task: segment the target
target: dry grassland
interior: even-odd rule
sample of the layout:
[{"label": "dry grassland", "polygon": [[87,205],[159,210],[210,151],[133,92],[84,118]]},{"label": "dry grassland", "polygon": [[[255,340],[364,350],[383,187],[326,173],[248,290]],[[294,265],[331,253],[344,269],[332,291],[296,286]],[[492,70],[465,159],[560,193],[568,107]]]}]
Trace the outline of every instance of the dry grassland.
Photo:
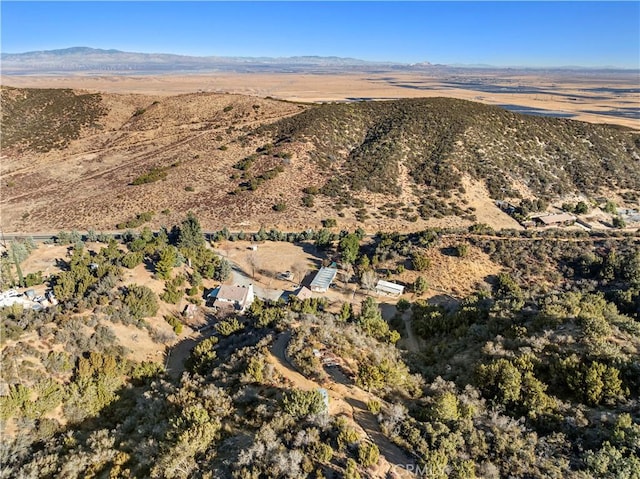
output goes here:
[{"label": "dry grassland", "polygon": [[[638,120],[606,115],[601,112],[640,105],[640,92],[623,92],[624,89],[638,89],[637,78],[631,74],[593,74],[589,72],[511,72],[506,71],[492,72],[471,70],[459,73],[432,73],[390,72],[375,74],[354,73],[350,74],[220,73],[210,74],[138,76],[100,76],[90,75],[54,76],[2,76],[2,85],[41,88],[72,88],[99,92],[134,93],[149,95],[171,95],[195,92],[233,93],[261,97],[271,97],[293,101],[311,102],[344,101],[354,99],[389,99],[445,96],[496,105],[510,104],[575,114],[574,119],[588,122],[618,124],[640,128]],[[483,83],[505,89],[497,93],[488,92],[474,83]],[[534,93],[510,93],[512,87],[536,89]]]},{"label": "dry grassland", "polygon": [[[335,217],[341,230],[362,227],[367,231],[415,231],[430,227],[468,226],[471,222],[455,216],[411,222],[376,214],[362,223],[356,219],[356,208],[344,208],[341,218],[332,208],[333,200],[318,194],[311,209],[301,205],[304,187],[324,185],[329,178],[309,160],[307,143],[288,144],[286,149],[293,155],[284,171],[261,185],[257,191],[230,195],[242,180],[231,178],[239,173],[232,165],[261,146],[261,139],[245,139],[245,134],[253,128],[298,113],[308,107],[303,104],[270,100],[266,96],[296,101],[341,101],[358,98],[386,99],[393,98],[446,96],[496,104],[515,104],[576,114],[575,119],[639,127],[636,120],[586,112],[631,107],[640,104],[640,94],[623,90],[635,87],[625,77],[615,78],[600,76],[570,78],[538,74],[492,77],[471,72],[466,76],[407,73],[302,75],[296,74],[239,74],[131,76],[2,76],[1,84],[19,87],[74,88],[101,93],[107,112],[97,125],[84,129],[80,138],[72,141],[65,149],[39,153],[3,149],[1,167],[0,225],[5,232],[52,232],[71,229],[107,231],[145,211],[156,212],[149,227],[171,226],[181,221],[188,210],[196,214],[207,231],[227,227],[232,230],[256,231],[262,226],[291,231],[320,227],[323,219]],[[517,224],[494,205],[483,186],[465,179],[467,205],[475,208],[476,220],[498,228],[518,228]],[[420,204],[409,186],[408,172],[402,170],[399,182],[403,189],[400,197],[362,192],[356,195],[375,208],[400,200],[409,207]],[[488,93],[472,88],[473,81],[484,84],[534,87],[543,93]],[[154,168],[166,170],[166,179],[132,187],[132,181]],[[283,213],[272,210],[277,202],[288,205]],[[604,93],[596,89],[618,89]],[[457,81],[468,86],[452,86]]]}]

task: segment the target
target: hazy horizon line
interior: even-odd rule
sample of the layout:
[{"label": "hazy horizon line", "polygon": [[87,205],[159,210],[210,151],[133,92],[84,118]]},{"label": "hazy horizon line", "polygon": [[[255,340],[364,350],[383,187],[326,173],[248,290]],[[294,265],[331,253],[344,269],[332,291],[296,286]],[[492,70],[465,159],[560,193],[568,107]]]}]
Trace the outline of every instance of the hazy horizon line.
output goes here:
[{"label": "hazy horizon line", "polygon": [[211,54],[205,55],[178,53],[163,51],[137,51],[79,45],[66,47],[16,52],[2,51],[0,46],[0,55],[26,55],[30,54],[59,52],[78,49],[92,50],[107,53],[118,53],[148,55],[167,55],[203,59],[210,58],[245,59],[269,59],[276,60],[300,58],[335,58],[343,60],[353,60],[374,65],[381,64],[404,66],[424,65],[465,68],[527,69],[571,69],[640,71],[640,67],[634,67],[611,65],[583,65],[579,64],[545,65],[509,64],[469,63],[456,62],[448,63],[433,63],[428,60],[413,62],[382,59],[375,60],[365,59],[350,56],[309,54],[301,55],[260,55],[256,56],[248,55],[221,55]]}]

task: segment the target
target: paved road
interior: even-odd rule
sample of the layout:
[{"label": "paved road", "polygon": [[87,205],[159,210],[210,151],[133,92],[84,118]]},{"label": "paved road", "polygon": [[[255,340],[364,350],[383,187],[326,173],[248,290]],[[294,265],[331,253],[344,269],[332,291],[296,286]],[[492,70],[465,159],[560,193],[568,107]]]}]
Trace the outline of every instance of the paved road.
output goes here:
[{"label": "paved road", "polygon": [[[598,241],[607,240],[622,241],[631,238],[639,239],[637,235],[629,237],[608,235],[612,232],[597,230],[593,236],[575,238],[573,237],[524,237],[517,236],[513,237],[485,234],[462,233],[450,232],[443,233],[441,237],[489,239],[502,240],[531,241],[552,240],[566,242]],[[7,241],[29,237],[37,241],[54,240],[60,230],[53,232],[13,232],[1,234],[0,239]],[[98,233],[118,238],[126,231],[120,230],[112,230],[108,231],[99,231]],[[208,231],[202,233],[207,240],[211,240],[216,232]],[[617,230],[614,232],[625,232],[632,233],[636,231],[636,228],[628,228],[625,230]],[[365,234],[363,238],[373,238],[377,234]],[[87,233],[83,230],[78,230],[82,235]],[[243,232],[248,236],[254,234],[250,232]],[[233,234],[240,233],[240,231],[229,231]]]}]

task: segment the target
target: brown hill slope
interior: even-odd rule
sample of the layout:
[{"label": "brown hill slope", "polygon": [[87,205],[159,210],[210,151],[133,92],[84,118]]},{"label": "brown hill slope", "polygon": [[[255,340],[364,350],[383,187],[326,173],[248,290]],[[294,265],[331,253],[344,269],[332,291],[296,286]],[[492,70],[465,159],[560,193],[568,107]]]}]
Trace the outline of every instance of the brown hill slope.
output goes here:
[{"label": "brown hill slope", "polygon": [[434,224],[466,224],[477,219],[499,226],[514,226],[512,219],[498,216],[490,198],[526,196],[552,200],[574,192],[589,195],[640,190],[640,133],[624,128],[521,115],[472,102],[442,98],[318,105],[314,106],[236,95],[202,93],[165,97],[108,94],[88,95],[68,90],[29,90],[2,88],[3,130],[11,133],[2,146],[2,227],[7,231],[39,231],[63,228],[110,229],[144,211],[156,212],[149,225],[172,224],[192,209],[207,228],[251,229],[262,224],[290,229],[317,226],[323,218],[340,216],[340,226],[363,224],[366,229],[415,229]]},{"label": "brown hill slope", "polygon": [[431,187],[443,193],[459,187],[464,174],[485,182],[493,198],[516,195],[511,189],[513,182],[523,182],[538,196],[552,199],[566,192],[578,191],[593,194],[601,188],[632,189],[640,187],[640,133],[625,128],[591,124],[563,119],[519,115],[494,106],[448,98],[430,98],[384,102],[366,102],[336,105],[323,105],[279,122],[265,131],[275,131],[276,143],[287,141],[311,141],[316,147],[315,156],[322,165],[344,171],[338,185],[355,191],[365,189],[375,192],[399,193],[398,175],[400,163],[405,162],[416,185]]}]

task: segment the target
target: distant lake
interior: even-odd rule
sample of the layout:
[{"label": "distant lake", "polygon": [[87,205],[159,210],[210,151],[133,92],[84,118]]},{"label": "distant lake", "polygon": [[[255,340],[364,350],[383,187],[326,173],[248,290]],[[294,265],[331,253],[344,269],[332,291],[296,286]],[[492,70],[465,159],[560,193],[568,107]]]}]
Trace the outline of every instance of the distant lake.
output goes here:
[{"label": "distant lake", "polygon": [[584,112],[588,113],[600,115],[604,115],[624,118],[631,119],[640,119],[640,108],[636,107],[623,107],[618,109],[603,111],[593,111],[595,110],[586,111]]},{"label": "distant lake", "polygon": [[519,105],[509,104],[499,104],[498,106],[502,108],[513,112],[530,115],[539,116],[561,118],[570,118],[576,116],[575,114],[571,113],[561,112]]},{"label": "distant lake", "polygon": [[613,93],[624,94],[629,93],[633,94],[634,93],[640,93],[640,88],[615,88],[601,87],[597,87],[599,88],[594,88],[584,89],[580,91],[589,91],[607,93]]}]

